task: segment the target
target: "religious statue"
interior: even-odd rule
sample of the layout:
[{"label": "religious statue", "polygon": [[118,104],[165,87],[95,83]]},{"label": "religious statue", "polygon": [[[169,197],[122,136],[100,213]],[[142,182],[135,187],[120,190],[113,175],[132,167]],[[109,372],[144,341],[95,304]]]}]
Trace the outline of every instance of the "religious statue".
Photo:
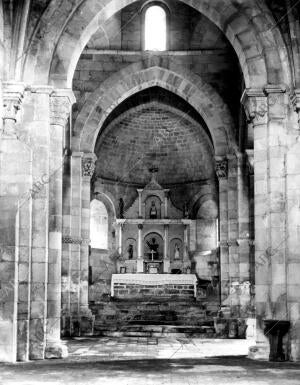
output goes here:
[{"label": "religious statue", "polygon": [[133,245],[131,244],[130,243],[127,249],[128,257],[128,259],[133,259]]},{"label": "religious statue", "polygon": [[152,238],[152,243],[151,243],[148,241],[146,242],[150,250],[150,253],[147,253],[151,255],[151,259],[153,260],[158,258],[158,251],[159,245],[160,244],[156,243],[156,239],[154,238]]},{"label": "religious statue", "polygon": [[157,211],[156,206],[154,201],[151,202],[150,213],[150,219],[157,219]]},{"label": "religious statue", "polygon": [[176,242],[175,247],[174,254],[174,258],[175,260],[179,260],[180,258],[180,250],[178,245]]},{"label": "religious statue", "polygon": [[121,197],[119,200],[119,218],[122,219],[124,218],[124,201]]}]

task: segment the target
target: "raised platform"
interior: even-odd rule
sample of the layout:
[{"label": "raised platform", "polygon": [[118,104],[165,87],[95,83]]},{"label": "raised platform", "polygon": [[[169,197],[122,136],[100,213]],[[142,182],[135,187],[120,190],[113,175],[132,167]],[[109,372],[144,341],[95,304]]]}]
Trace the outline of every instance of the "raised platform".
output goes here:
[{"label": "raised platform", "polygon": [[174,297],[183,299],[184,298],[196,298],[197,278],[194,274],[117,274],[113,274],[111,282],[111,296],[115,298],[125,299],[142,298],[152,298],[161,297],[170,298]]}]

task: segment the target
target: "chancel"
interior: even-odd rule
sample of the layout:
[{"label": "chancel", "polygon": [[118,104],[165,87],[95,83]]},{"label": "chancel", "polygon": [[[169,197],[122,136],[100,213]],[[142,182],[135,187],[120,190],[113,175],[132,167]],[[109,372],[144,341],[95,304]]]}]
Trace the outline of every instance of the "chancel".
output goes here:
[{"label": "chancel", "polygon": [[[128,240],[134,236],[137,242],[137,259],[132,263],[131,258],[122,258],[118,262],[119,270],[126,268],[126,283],[123,273],[119,278],[113,273],[112,280],[112,291],[116,297],[130,298],[132,294],[128,281],[129,274],[132,274],[132,283],[136,280],[135,274],[162,274],[160,281],[161,290],[160,297],[171,295],[169,289],[173,289],[174,294],[179,294],[184,297],[194,296],[196,292],[196,282],[195,273],[191,277],[191,261],[189,257],[189,249],[190,241],[189,237],[191,220],[184,218],[186,213],[175,207],[170,200],[170,189],[165,189],[157,182],[158,167],[149,168],[151,179],[145,187],[137,190],[137,197],[132,204],[126,211],[123,219],[116,219],[116,226],[118,230],[119,244],[119,250],[122,250],[121,255],[126,255],[125,248]],[[138,289],[138,285],[149,286],[150,294],[153,281],[144,275],[144,282],[140,275],[139,282],[132,286],[134,293]],[[188,280],[193,287],[189,290],[185,287]],[[182,245],[184,252],[180,254],[179,244]],[[189,275],[185,278],[185,283],[181,284],[184,275]],[[122,286],[123,282],[127,291]],[[170,274],[176,271],[176,275]],[[175,284],[177,291],[173,288]]]},{"label": "chancel", "polygon": [[[0,361],[8,362],[41,360],[91,352],[105,358],[132,358],[130,349],[147,354],[150,344],[158,344],[151,358],[160,358],[160,348],[169,337],[181,343],[183,337],[201,338],[201,352],[210,352],[208,345],[231,354],[235,346],[242,347],[239,353],[252,359],[300,361],[300,203],[300,0],[2,0],[0,4]],[[164,373],[159,383],[182,383],[182,376],[179,380],[163,376],[184,367],[178,359],[178,366],[155,363]],[[85,337],[99,338],[101,347],[94,350],[94,342]],[[139,356],[134,365],[143,365],[145,356]],[[107,382],[86,377],[85,383]],[[106,343],[117,350],[107,355]],[[27,365],[10,368],[10,373],[17,372]],[[186,365],[183,370],[193,372],[194,365]],[[243,364],[233,367],[243,374]],[[257,383],[276,383],[272,381],[257,379]]]}]

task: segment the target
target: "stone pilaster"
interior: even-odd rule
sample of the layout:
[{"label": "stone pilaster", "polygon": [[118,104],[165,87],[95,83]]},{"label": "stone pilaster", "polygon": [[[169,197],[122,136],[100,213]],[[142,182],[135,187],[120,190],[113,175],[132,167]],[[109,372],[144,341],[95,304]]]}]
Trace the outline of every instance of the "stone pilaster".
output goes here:
[{"label": "stone pilaster", "polygon": [[216,158],[215,167],[216,174],[219,181],[219,229],[220,237],[219,242],[220,252],[221,290],[221,303],[228,297],[229,293],[229,254],[227,242],[229,234],[228,231],[228,160],[225,158]]},{"label": "stone pilaster", "polygon": [[[242,100],[248,120],[252,123],[254,134],[254,175],[255,215],[255,264],[259,257],[265,253],[269,246],[270,238],[267,233],[267,225],[264,220],[269,212],[268,203],[266,199],[267,189],[268,157],[267,159],[268,143],[267,133],[268,111],[267,98],[263,90],[253,90],[245,90]],[[264,267],[264,275],[261,270],[258,275],[255,273],[255,280],[256,304],[258,304],[257,314],[261,317],[257,322],[257,345],[264,351],[267,350],[267,339],[263,335],[263,309],[268,301],[268,263]]]},{"label": "stone pilaster", "polygon": [[64,158],[63,149],[64,145],[65,129],[70,115],[71,107],[75,100],[71,90],[55,90],[52,94],[50,100],[51,107],[50,126],[50,153],[51,159],[49,173],[49,190],[50,194],[49,205],[49,257],[48,274],[47,333],[46,358],[59,358],[67,356],[67,349],[61,342],[60,338],[61,326],[60,316],[61,312],[61,281],[62,259],[62,199],[63,195],[62,188],[62,180],[64,164]]},{"label": "stone pilaster", "polygon": [[[24,85],[16,83],[4,83],[3,98],[3,122],[0,140],[0,213],[0,246],[1,250],[0,263],[0,301],[2,305],[0,309],[0,361],[7,361],[12,362],[16,361],[18,354],[18,348],[17,341],[20,334],[28,335],[28,306],[24,305],[24,311],[21,316],[17,303],[23,301],[23,297],[19,297],[20,293],[18,283],[20,279],[24,279],[24,302],[28,305],[28,263],[26,259],[28,255],[30,242],[28,228],[29,222],[23,221],[30,218],[30,206],[27,200],[21,208],[20,198],[30,186],[30,170],[31,153],[25,145],[17,140],[17,123],[24,94]],[[23,343],[22,348],[22,357],[28,357],[28,344]],[[19,260],[24,246],[24,261]],[[19,318],[24,318],[24,322],[20,323]]]},{"label": "stone pilaster", "polygon": [[90,197],[91,179],[94,173],[95,169],[96,156],[92,153],[84,153],[82,159],[82,181],[81,214],[81,236],[83,241],[81,247],[80,269],[81,273],[80,296],[80,310],[83,315],[88,311],[88,264],[90,236]]},{"label": "stone pilaster", "polygon": [[[227,155],[228,163],[228,233],[228,243],[229,269],[229,282],[231,291],[235,286],[240,284],[240,260],[238,238],[238,179],[237,181],[238,173],[238,157],[234,154]],[[231,314],[236,317],[239,316],[240,305],[240,301],[235,295],[231,295],[228,299],[228,303],[231,307]]]},{"label": "stone pilaster", "polygon": [[237,159],[237,200],[238,212],[237,231],[238,245],[239,267],[239,278],[240,288],[244,287],[243,294],[240,298],[239,304],[240,316],[245,317],[249,317],[253,316],[252,311],[251,293],[250,291],[254,284],[251,274],[251,262],[254,262],[251,255],[252,249],[250,240],[253,240],[250,236],[250,196],[249,185],[250,181],[247,154],[238,154]]}]

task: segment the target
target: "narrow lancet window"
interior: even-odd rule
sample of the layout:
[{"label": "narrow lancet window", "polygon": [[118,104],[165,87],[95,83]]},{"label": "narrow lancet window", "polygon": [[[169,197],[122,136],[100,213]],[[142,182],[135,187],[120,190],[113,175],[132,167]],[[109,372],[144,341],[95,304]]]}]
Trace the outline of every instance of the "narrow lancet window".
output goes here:
[{"label": "narrow lancet window", "polygon": [[163,51],[167,49],[167,18],[165,10],[160,6],[156,5],[152,5],[146,10],[145,17],[145,50],[159,51]]}]

